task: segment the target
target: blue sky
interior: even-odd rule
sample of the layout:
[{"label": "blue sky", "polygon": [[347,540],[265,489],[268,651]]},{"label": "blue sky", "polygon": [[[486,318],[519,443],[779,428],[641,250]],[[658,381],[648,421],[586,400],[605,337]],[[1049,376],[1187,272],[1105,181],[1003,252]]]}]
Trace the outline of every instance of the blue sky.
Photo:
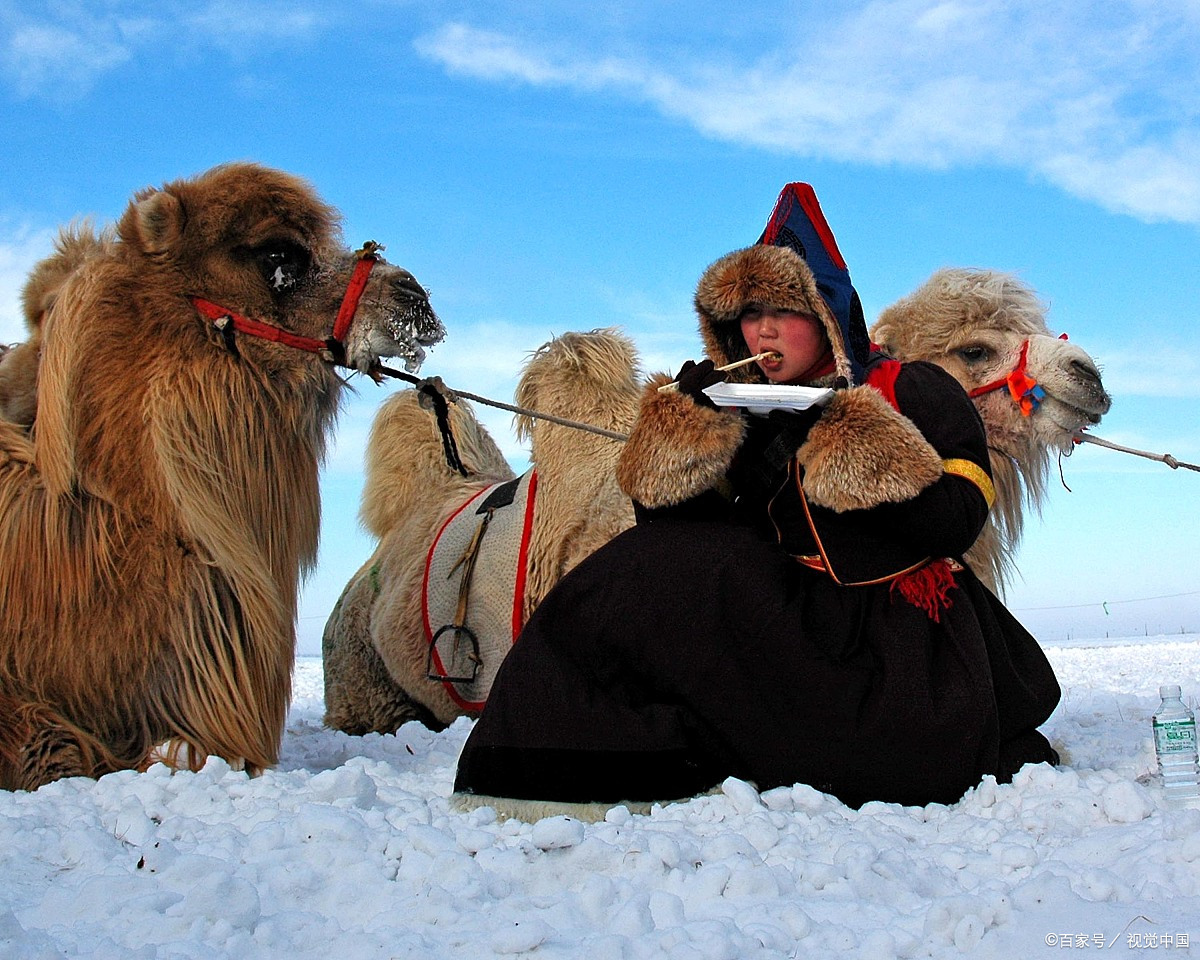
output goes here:
[{"label": "blue sky", "polygon": [[[78,216],[114,220],[134,190],[236,159],[256,160],[306,176],[343,214],[348,245],[374,238],[428,287],[450,337],[432,352],[424,370],[470,392],[509,401],[524,356],[555,333],[618,324],[638,342],[645,370],[672,369],[700,352],[690,300],[699,272],[718,255],[755,241],[783,183],[798,179],[814,184],[870,318],[944,265],[1014,270],[1050,303],[1050,322],[1098,359],[1115,404],[1096,434],[1116,442],[1200,463],[1200,362],[1193,342],[1200,313],[1200,10],[1198,0],[1075,2],[888,0],[868,3],[758,2],[730,4],[613,0],[596,11],[583,4],[410,0],[161,3],[0,1],[0,342],[22,339],[17,297],[26,271],[48,249],[56,227]],[[1047,639],[1200,629],[1200,563],[1195,559],[1200,475],[1087,445],[1063,462],[1041,519],[1030,520],[1007,603],[1034,632]],[[302,595],[301,652],[319,652],[320,629],[341,588],[372,548],[356,525],[364,441],[374,409],[394,388],[363,383],[345,409],[323,483],[325,519],[321,563]],[[516,467],[525,463],[505,412],[482,412]]]}]

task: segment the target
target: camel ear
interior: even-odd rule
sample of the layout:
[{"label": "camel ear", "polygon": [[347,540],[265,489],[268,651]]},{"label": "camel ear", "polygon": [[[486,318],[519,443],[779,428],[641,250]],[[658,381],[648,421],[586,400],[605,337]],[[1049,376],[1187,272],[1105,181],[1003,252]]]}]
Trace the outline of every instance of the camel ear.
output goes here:
[{"label": "camel ear", "polygon": [[166,191],[156,190],[138,199],[127,215],[126,221],[133,229],[135,237],[131,237],[123,230],[124,239],[135,241],[145,253],[152,256],[165,254],[177,246],[182,236],[186,220],[186,215],[182,204],[178,197]]},{"label": "camel ear", "polygon": [[890,343],[889,338],[890,331],[885,327],[877,327],[872,330],[870,334],[871,341],[875,344],[886,354],[895,357],[895,349],[894,345]]},{"label": "camel ear", "polygon": [[893,342],[895,334],[894,325],[891,321],[890,308],[883,312],[869,331],[870,340],[877,345],[886,353],[891,356],[896,356],[897,345]]}]

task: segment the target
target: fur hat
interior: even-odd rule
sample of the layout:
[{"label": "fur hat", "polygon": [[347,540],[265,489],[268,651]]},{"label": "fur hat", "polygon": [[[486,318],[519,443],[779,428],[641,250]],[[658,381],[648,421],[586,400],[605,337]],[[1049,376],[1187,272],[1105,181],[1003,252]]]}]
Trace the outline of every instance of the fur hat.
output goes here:
[{"label": "fur hat", "polygon": [[[815,315],[821,322],[833,350],[838,374],[849,379],[851,370],[845,359],[842,333],[828,305],[821,296],[811,270],[802,258],[790,248],[758,244],[726,255],[711,265],[700,278],[695,297],[695,305],[700,321],[700,331],[706,354],[718,366],[743,359],[749,355],[740,327],[740,316],[749,305],[757,304]],[[730,377],[745,382],[765,382],[766,378],[756,365],[749,365],[730,372]]]},{"label": "fur hat", "polygon": [[[695,299],[702,339],[708,356],[719,366],[749,355],[737,321],[744,309],[752,303],[815,314],[822,322],[833,351],[837,375],[848,384],[860,383],[869,354],[869,341],[862,309],[845,264],[810,184],[792,182],[784,187],[757,245],[725,255],[706,270],[698,285]],[[766,380],[759,369],[752,365],[733,372],[731,378],[750,382]]]}]

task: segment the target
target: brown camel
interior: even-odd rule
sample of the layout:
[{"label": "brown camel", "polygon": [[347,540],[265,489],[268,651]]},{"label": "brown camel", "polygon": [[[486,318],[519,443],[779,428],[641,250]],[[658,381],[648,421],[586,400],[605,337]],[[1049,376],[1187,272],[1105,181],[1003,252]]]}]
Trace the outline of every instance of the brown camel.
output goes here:
[{"label": "brown camel", "polygon": [[25,302],[39,346],[33,427],[0,420],[0,788],[33,789],[56,778],[143,767],[158,757],[196,768],[211,753],[254,772],[276,762],[290,690],[298,580],[314,563],[319,522],[318,470],[343,383],[331,359],[367,371],[383,356],[401,356],[414,366],[443,332],[424,291],[408,272],[376,258],[368,248],[356,256],[340,245],[336,212],[295,176],[251,164],[232,164],[136,194],[110,235],[67,230],[49,262],[33,272]]}]

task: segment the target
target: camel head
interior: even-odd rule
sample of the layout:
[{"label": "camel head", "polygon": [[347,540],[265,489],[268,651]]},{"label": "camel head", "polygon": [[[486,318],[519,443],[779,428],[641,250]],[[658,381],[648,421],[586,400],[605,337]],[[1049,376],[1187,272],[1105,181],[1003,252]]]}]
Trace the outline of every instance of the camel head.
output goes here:
[{"label": "camel head", "polygon": [[[291,436],[320,460],[342,384],[329,358],[368,371],[383,357],[400,356],[414,366],[444,333],[425,292],[409,272],[379,259],[373,244],[363,257],[342,245],[337,215],[302,178],[254,164],[231,162],[194,177],[138,191],[113,229],[93,238],[90,229],[64,233],[53,256],[34,270],[25,298],[27,314],[40,316],[37,384],[38,464],[48,488],[60,493],[77,485],[121,503],[162,510],[169,498],[164,476],[146,466],[157,456],[170,463],[161,438],[180,443],[193,432],[182,428],[161,431],[163,418],[184,416],[186,402],[202,407],[190,415],[224,433],[214,444],[234,450],[239,445],[226,433],[239,425],[246,445],[262,444],[261,426],[270,424],[273,437]],[[219,415],[220,404],[236,402],[258,415],[230,422]],[[264,397],[292,407],[282,425],[258,402]],[[205,385],[202,390],[164,389],[166,369],[174,379]],[[345,353],[329,346],[336,329]],[[107,437],[125,437],[121,452]],[[92,302],[104,290],[103,310]]]},{"label": "camel head", "polygon": [[1097,367],[1088,353],[1070,341],[1054,336],[1046,324],[1045,307],[1031,288],[1010,274],[982,269],[940,269],[920,288],[883,311],[870,331],[872,340],[897,359],[929,361],[945,369],[973,396],[987,432],[997,495],[992,524],[972,550],[986,555],[982,566],[993,573],[992,587],[997,586],[1009,568],[1022,525],[1022,503],[1040,509],[1052,453],[1069,453],[1080,430],[1097,423],[1112,405]]},{"label": "camel head", "polygon": [[[139,270],[152,269],[160,275],[159,288],[183,290],[255,320],[273,324],[303,337],[323,340],[330,336],[359,256],[341,246],[337,212],[319,200],[307,182],[289,174],[245,162],[221,165],[197,177],[138,192],[117,227],[127,255],[140,259]],[[411,370],[420,366],[426,347],[441,341],[445,333],[423,289],[409,271],[387,263],[374,252],[383,248],[372,244],[363,250],[374,254],[352,325],[344,334],[347,366],[366,371],[381,357],[402,357]]]}]

